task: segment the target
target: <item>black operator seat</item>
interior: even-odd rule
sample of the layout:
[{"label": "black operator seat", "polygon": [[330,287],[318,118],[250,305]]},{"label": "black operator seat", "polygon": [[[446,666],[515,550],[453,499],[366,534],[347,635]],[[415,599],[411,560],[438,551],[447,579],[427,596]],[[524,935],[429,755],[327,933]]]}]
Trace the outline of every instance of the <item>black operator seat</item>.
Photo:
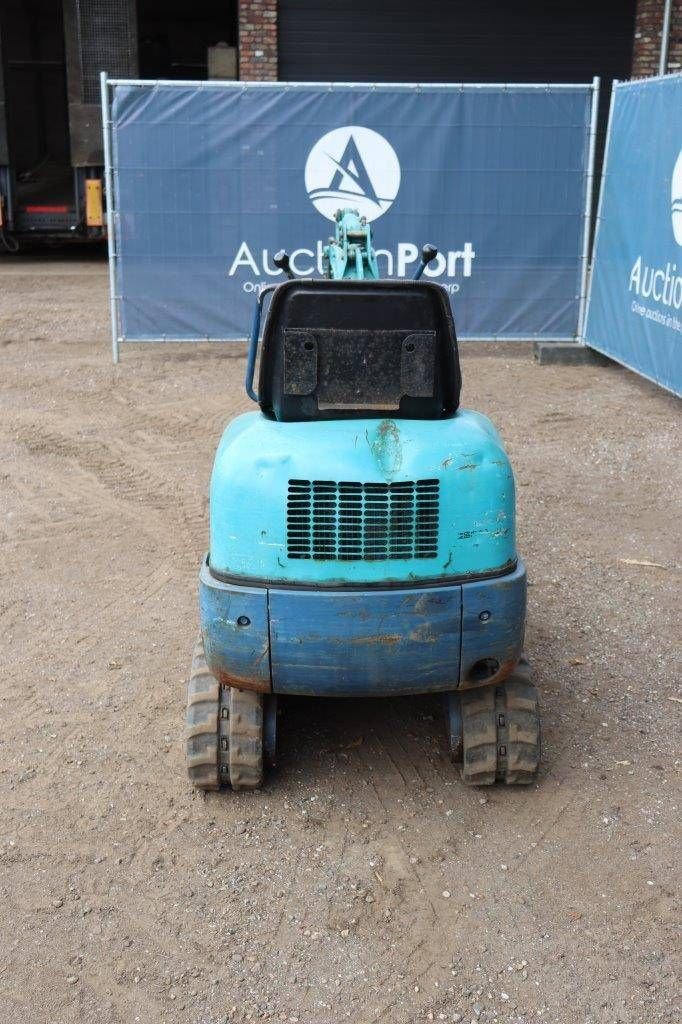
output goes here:
[{"label": "black operator seat", "polygon": [[446,291],[434,283],[419,281],[341,281],[323,280],[288,280],[274,290],[263,331],[258,395],[262,411],[280,421],[305,421],[327,419],[394,416],[416,419],[437,419],[453,415],[459,404],[461,380],[454,324]]}]

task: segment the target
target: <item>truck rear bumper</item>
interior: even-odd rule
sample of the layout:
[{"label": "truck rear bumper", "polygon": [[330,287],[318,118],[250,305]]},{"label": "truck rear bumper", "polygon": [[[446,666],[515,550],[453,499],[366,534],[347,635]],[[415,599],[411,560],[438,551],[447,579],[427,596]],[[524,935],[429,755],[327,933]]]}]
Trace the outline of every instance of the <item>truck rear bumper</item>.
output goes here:
[{"label": "truck rear bumper", "polygon": [[200,572],[201,625],[208,667],[223,684],[266,692],[328,696],[380,696],[445,691],[500,682],[513,670],[522,652],[526,601],[526,572],[521,560],[512,572],[493,578],[435,586],[354,589],[253,587],[215,579],[205,559]]}]

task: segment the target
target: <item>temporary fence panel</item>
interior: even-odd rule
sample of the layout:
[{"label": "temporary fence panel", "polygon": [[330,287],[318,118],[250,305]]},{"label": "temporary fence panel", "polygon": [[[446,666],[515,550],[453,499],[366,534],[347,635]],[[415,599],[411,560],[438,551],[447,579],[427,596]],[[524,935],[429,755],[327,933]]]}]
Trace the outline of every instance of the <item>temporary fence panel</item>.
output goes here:
[{"label": "temporary fence panel", "polygon": [[237,339],[246,336],[255,292],[283,277],[272,261],[277,249],[288,249],[295,273],[307,277],[320,275],[322,254],[338,208],[355,208],[372,223],[381,277],[413,276],[424,241],[438,245],[440,254],[425,276],[443,284],[450,295],[460,338],[575,338],[585,292],[598,85],[409,85],[106,81],[102,83],[110,204],[114,358],[120,341]]},{"label": "temporary fence panel", "polygon": [[606,156],[595,236],[594,255],[585,332],[585,343],[679,395],[682,389],[682,75],[616,84],[612,97]]}]

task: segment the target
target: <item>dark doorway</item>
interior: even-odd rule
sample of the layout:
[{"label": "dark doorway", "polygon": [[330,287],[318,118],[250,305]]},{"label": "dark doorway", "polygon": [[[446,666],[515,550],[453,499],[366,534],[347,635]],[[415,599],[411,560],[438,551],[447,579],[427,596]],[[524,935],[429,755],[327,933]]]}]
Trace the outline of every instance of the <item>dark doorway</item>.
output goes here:
[{"label": "dark doorway", "polygon": [[0,34],[2,41],[9,158],[13,174],[16,204],[22,207],[64,208],[64,212],[73,205],[74,191],[73,174],[70,162],[63,17],[61,0],[4,0],[0,6]]},{"label": "dark doorway", "polygon": [[138,45],[140,77],[154,79],[206,79],[208,70],[208,47],[223,42],[231,46],[237,46],[237,0],[193,0],[192,4],[183,0],[138,0]]}]

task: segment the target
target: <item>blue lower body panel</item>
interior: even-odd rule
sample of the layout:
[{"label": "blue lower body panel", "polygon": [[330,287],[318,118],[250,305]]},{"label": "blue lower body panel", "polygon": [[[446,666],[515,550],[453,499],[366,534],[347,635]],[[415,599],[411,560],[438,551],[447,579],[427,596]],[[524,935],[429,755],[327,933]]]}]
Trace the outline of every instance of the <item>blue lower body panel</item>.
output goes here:
[{"label": "blue lower body panel", "polygon": [[271,682],[269,640],[268,597],[267,589],[224,584],[213,578],[205,560],[200,573],[200,619],[206,662],[212,673],[221,683],[241,688],[271,692]]},{"label": "blue lower body panel", "polygon": [[208,666],[222,683],[276,693],[327,696],[378,696],[446,691],[500,681],[515,667],[523,647],[526,594],[525,568],[520,561],[513,573],[485,580],[415,588],[317,589],[245,586],[215,579],[205,561],[200,576],[201,624]]},{"label": "blue lower body panel", "polygon": [[502,680],[515,668],[522,653],[525,628],[527,586],[525,564],[519,559],[515,571],[498,577],[462,584],[462,638],[460,672],[460,686],[465,687],[486,684],[490,685]]},{"label": "blue lower body panel", "polygon": [[293,694],[380,695],[438,691],[455,688],[458,683],[461,633],[461,585],[418,590],[319,591],[270,590],[271,659],[273,688],[276,692]]}]

